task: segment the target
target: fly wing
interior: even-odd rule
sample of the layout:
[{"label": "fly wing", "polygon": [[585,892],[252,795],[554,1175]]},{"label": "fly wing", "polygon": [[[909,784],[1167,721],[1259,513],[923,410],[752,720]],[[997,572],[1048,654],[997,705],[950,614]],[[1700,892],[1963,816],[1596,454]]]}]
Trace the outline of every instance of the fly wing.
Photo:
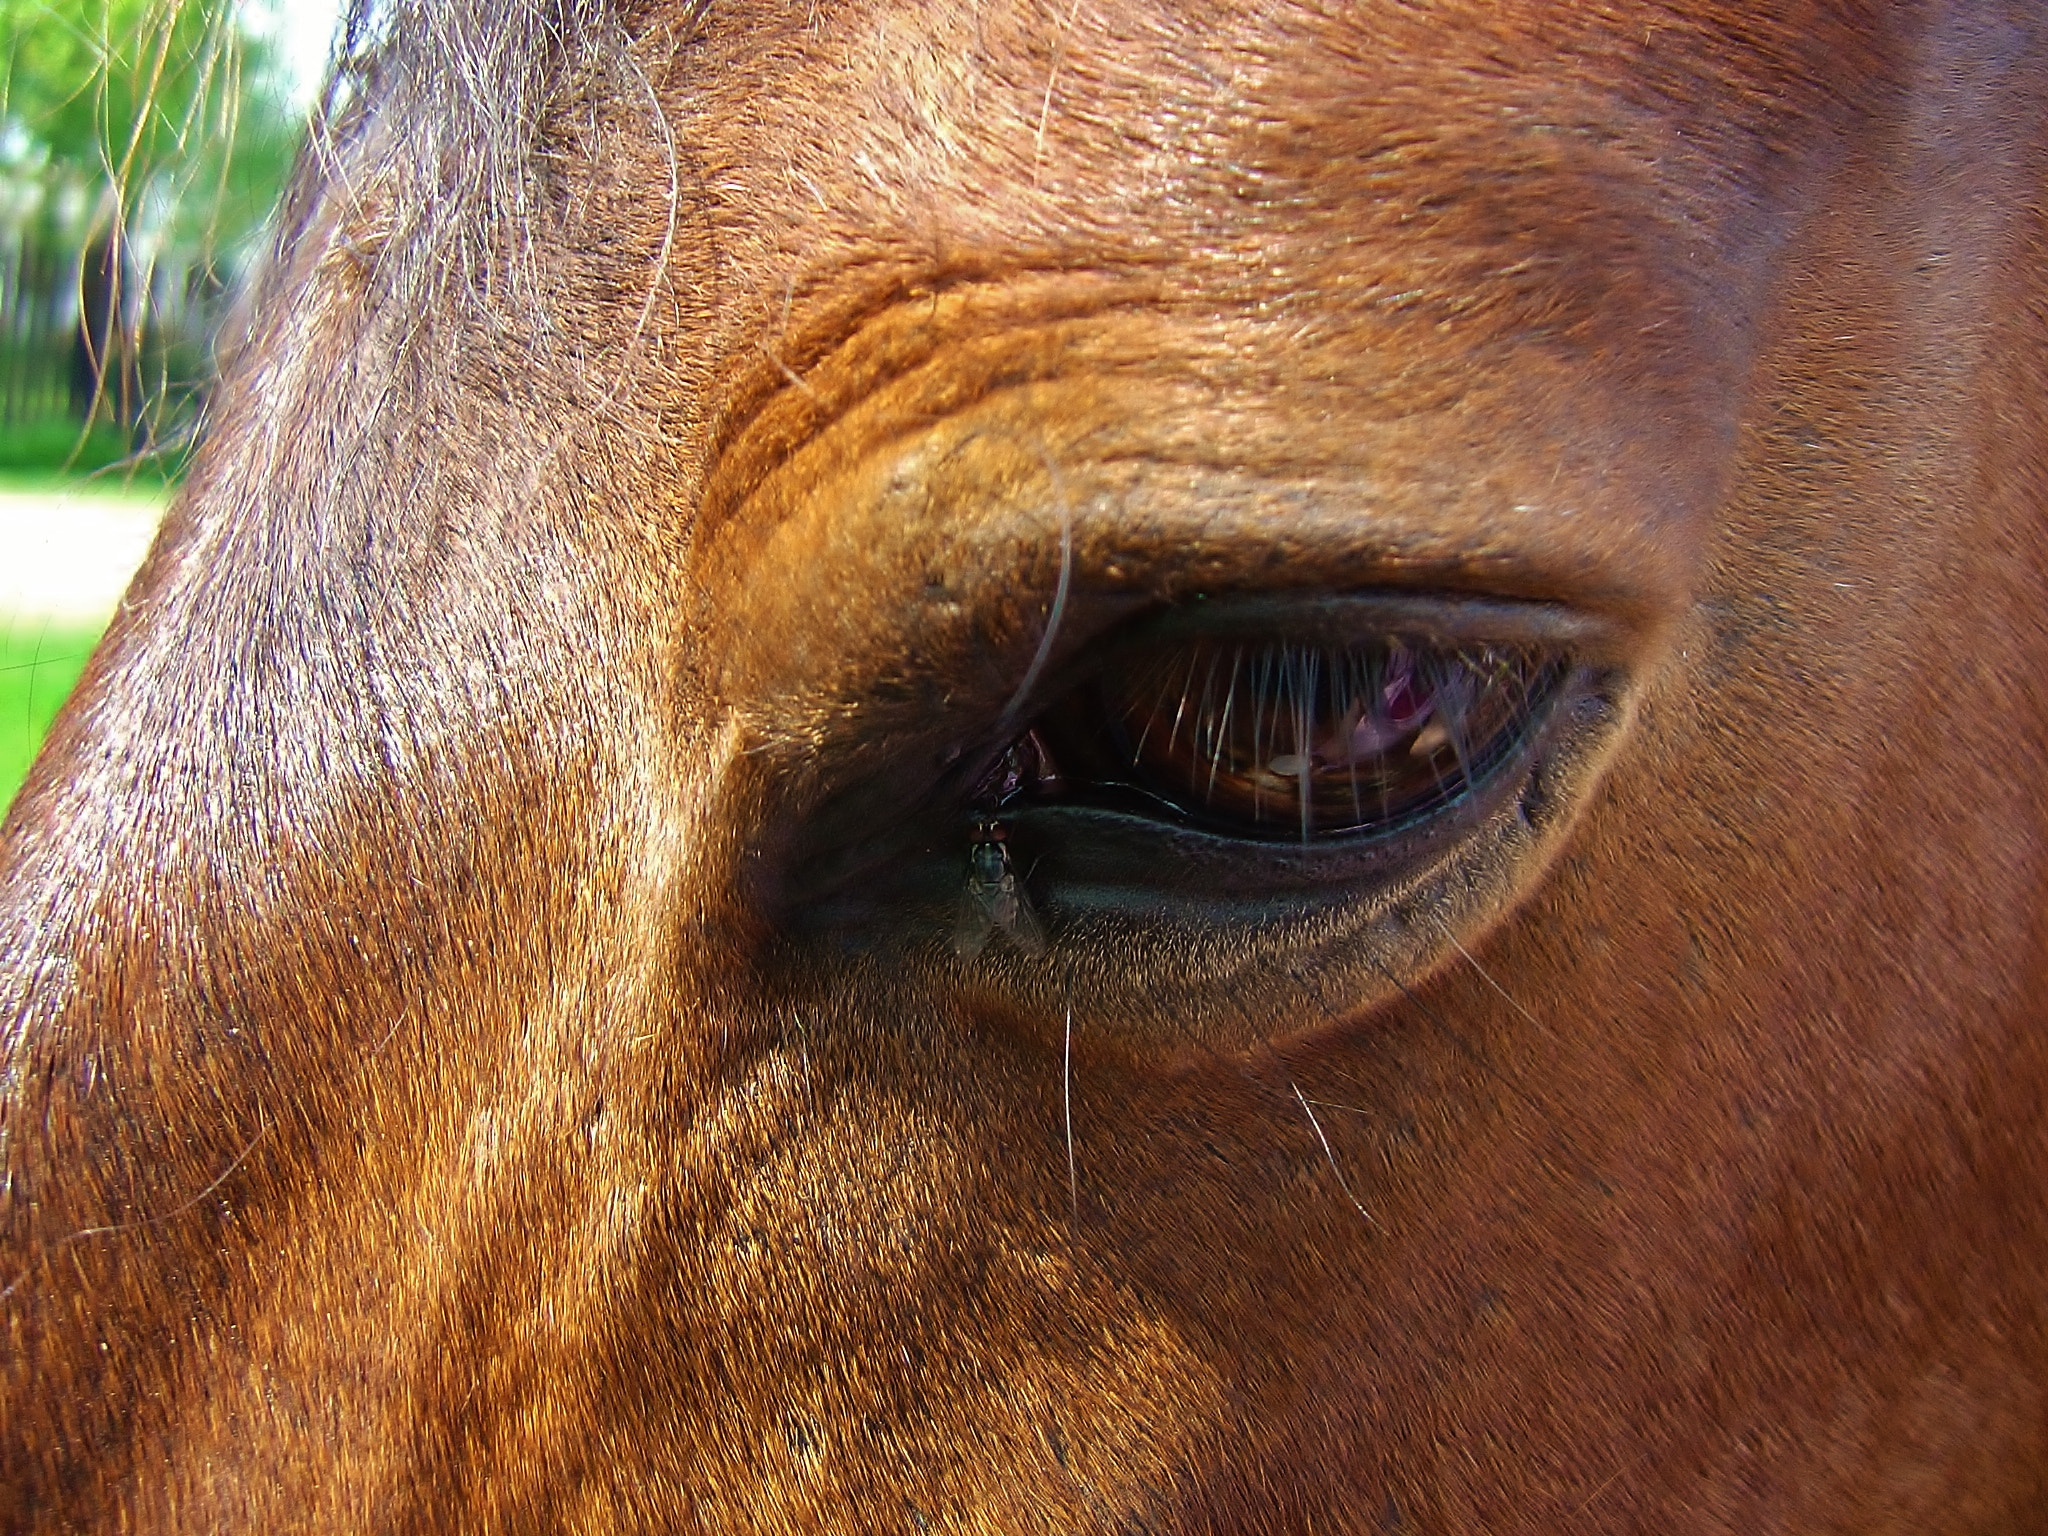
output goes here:
[{"label": "fly wing", "polygon": [[960,959],[970,960],[981,954],[994,930],[994,921],[989,901],[979,884],[971,879],[960,897],[953,934],[953,950]]},{"label": "fly wing", "polygon": [[1047,947],[1042,925],[1021,885],[1012,880],[1001,915],[1003,929],[1022,952],[1033,957],[1041,956]]}]

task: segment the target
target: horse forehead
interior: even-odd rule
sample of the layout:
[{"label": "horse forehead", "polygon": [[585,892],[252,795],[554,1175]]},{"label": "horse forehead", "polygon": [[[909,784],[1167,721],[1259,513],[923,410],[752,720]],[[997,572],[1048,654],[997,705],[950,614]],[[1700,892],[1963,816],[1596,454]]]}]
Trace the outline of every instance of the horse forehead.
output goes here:
[{"label": "horse forehead", "polygon": [[710,237],[675,242],[674,311],[712,420],[733,423],[882,306],[970,278],[1053,272],[1103,291],[1103,276],[1150,279],[1108,300],[1167,334],[1146,341],[1162,373],[1182,351],[1200,368],[1249,345],[1276,365],[1357,388],[1362,329],[1405,376],[1394,409],[1463,389],[1479,359],[1538,341],[1628,372],[1631,391],[1661,367],[1657,389],[1704,389],[1706,375],[1738,364],[1752,278],[1811,182],[1834,102],[1878,69],[1867,25],[1848,8],[1790,8],[1760,19],[1725,8],[1436,5],[1432,7],[865,4],[705,23],[705,33],[656,81],[685,186],[681,218]]},{"label": "horse forehead", "polygon": [[890,224],[907,219],[924,234],[1012,232],[1020,219],[1083,217],[1101,228],[1129,228],[1136,208],[1154,240],[1185,219],[1210,229],[1219,210],[1240,216],[1271,194],[1296,224],[1311,208],[1304,182],[1396,203],[1437,164],[1432,152],[1460,143],[1474,170],[1498,178],[1502,145],[1547,132],[1553,156],[1598,141],[1668,173],[1692,161],[1783,151],[1787,125],[1876,68],[1873,21],[1856,6],[1738,7],[1447,3],[1420,7],[1196,4],[909,5],[871,1],[727,24],[714,13],[698,46],[680,58],[671,101],[714,188],[780,222],[792,214],[863,214]]}]

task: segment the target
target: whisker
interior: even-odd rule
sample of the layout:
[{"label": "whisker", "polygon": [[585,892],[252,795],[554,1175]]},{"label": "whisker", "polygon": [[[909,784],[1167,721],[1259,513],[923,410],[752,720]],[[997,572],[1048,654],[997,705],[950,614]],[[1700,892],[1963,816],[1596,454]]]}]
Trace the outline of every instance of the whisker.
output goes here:
[{"label": "whisker", "polygon": [[[1156,668],[1159,684],[1152,708],[1145,713],[1145,725],[1132,752],[1134,761],[1142,759],[1144,748],[1154,725],[1164,712],[1165,700],[1173,685],[1172,671],[1167,665],[1161,665]],[[1135,701],[1122,718],[1126,721],[1139,709]],[[1172,744],[1169,738],[1168,749],[1170,753]]]},{"label": "whisker", "polygon": [[1301,840],[1304,845],[1310,841],[1313,801],[1312,778],[1313,729],[1317,709],[1316,696],[1319,684],[1320,651],[1313,648],[1302,648],[1302,673],[1295,703],[1295,723],[1298,791]]},{"label": "whisker", "polygon": [[[1364,680],[1364,664],[1354,655],[1347,655],[1343,668],[1344,696],[1337,702],[1337,714],[1340,721],[1349,718],[1355,700],[1368,696],[1361,685]],[[1364,816],[1358,781],[1358,763],[1354,728],[1343,741],[1354,819],[1355,823],[1364,823]]]},{"label": "whisker", "polygon": [[1316,1098],[1309,1098],[1305,1102],[1316,1107],[1352,1114],[1371,1119],[1383,1118],[1380,1112],[1369,1108]]},{"label": "whisker", "polygon": [[[1486,1052],[1452,1028],[1441,1012],[1425,1003],[1384,961],[1378,961],[1378,969],[1420,1015],[1464,1058],[1492,1078],[1527,1107],[1547,1126],[1566,1156],[1577,1168],[1583,1178],[1597,1185],[1604,1185],[1605,1181],[1593,1161],[1581,1152],[1556,1115],[1515,1077],[1501,1069]],[[1534,1017],[1521,1010],[1534,1024]]]},{"label": "whisker", "polygon": [[[1251,736],[1253,820],[1258,821],[1262,798],[1262,785],[1258,775],[1264,761],[1263,742],[1264,704],[1270,693],[1271,649],[1263,646],[1254,651],[1250,683],[1251,705]],[[1240,771],[1237,755],[1233,750],[1229,762],[1230,770],[1234,775]]]},{"label": "whisker", "polygon": [[1210,753],[1211,768],[1206,798],[1213,804],[1216,779],[1221,766],[1223,747],[1227,742],[1231,713],[1236,700],[1238,675],[1242,659],[1242,647],[1233,647],[1230,680],[1225,694],[1221,722],[1216,726],[1217,738]]},{"label": "whisker", "polygon": [[1070,592],[1073,566],[1073,516],[1062,478],[1052,458],[1040,447],[1038,455],[1047,475],[1060,515],[1060,564],[1054,595],[1039,642],[1030,664],[999,718],[996,734],[1000,737],[1008,734],[1048,662],[1059,631]]},{"label": "whisker", "polygon": [[1353,1193],[1336,1159],[1330,1143],[1308,1100],[1297,1085],[1290,1080],[1289,1085],[1303,1112],[1307,1116],[1341,1190],[1368,1225],[1376,1225],[1370,1214]]},{"label": "whisker", "polygon": [[[1214,720],[1212,704],[1216,674],[1220,661],[1220,653],[1213,651],[1209,655],[1209,664],[1204,677],[1201,702],[1197,718],[1191,730],[1191,741],[1199,752],[1208,752],[1212,757]],[[1194,663],[1190,661],[1191,675]]]},{"label": "whisker", "polygon": [[1449,923],[1439,918],[1439,923],[1449,943],[1491,989],[1530,1024],[1540,1030],[1544,1027],[1534,1014],[1508,993],[1462,944]]},{"label": "whisker", "polygon": [[1070,1000],[1065,1011],[1065,1024],[1063,1048],[1063,1105],[1070,1200],[1070,1229],[1078,1223],[1078,1188],[1072,1105],[1072,1057],[1073,1011]]},{"label": "whisker", "polygon": [[[247,1160],[267,1134],[270,1127],[267,1121],[261,1121],[257,1133],[222,1171],[200,1191],[172,1210],[163,1214],[77,1230],[67,1235],[44,1252],[46,1261],[79,1242],[93,1238],[140,1230],[170,1222],[194,1209],[217,1191]],[[28,1269],[0,1291],[0,1302],[6,1301],[33,1272],[35,1264],[31,1261]]]},{"label": "whisker", "polygon": [[1186,676],[1183,681],[1180,698],[1169,737],[1167,748],[1169,755],[1176,744],[1182,720],[1186,712],[1198,658],[1191,655],[1188,661]]}]

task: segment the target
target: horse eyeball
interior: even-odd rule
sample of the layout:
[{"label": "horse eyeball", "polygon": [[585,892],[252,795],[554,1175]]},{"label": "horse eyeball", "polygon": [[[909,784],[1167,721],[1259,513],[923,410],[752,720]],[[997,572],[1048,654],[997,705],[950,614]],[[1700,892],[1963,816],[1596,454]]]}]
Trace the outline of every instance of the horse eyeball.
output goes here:
[{"label": "horse eyeball", "polygon": [[1141,651],[1100,674],[1047,716],[1039,731],[1071,769],[1074,785],[1134,793],[1196,823],[1247,837],[1316,839],[1396,830],[1451,804],[1520,749],[1566,673],[1561,659],[1531,646],[1437,643],[1392,635],[1341,646],[1285,640],[1194,639]]}]

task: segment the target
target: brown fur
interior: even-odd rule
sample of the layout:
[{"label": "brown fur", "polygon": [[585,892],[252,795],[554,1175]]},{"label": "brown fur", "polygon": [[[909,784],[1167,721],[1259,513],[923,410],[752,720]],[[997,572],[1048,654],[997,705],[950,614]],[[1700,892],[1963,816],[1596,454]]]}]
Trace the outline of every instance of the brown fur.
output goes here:
[{"label": "brown fur", "polygon": [[[362,49],[230,377],[203,462],[4,831],[0,1417],[7,1530],[2048,1531],[2048,944],[2041,893],[2048,846],[2048,22],[2026,3],[1237,5],[795,1],[621,13],[405,9]],[[1052,953],[968,964],[905,929],[852,941],[790,921],[819,818],[889,819],[891,793],[992,728],[1039,646],[1069,533],[1074,647],[1129,610],[1198,592],[1457,591],[1552,599],[1596,625],[1627,688],[1536,830],[1485,830],[1394,896],[1261,924],[1054,914]]]}]

